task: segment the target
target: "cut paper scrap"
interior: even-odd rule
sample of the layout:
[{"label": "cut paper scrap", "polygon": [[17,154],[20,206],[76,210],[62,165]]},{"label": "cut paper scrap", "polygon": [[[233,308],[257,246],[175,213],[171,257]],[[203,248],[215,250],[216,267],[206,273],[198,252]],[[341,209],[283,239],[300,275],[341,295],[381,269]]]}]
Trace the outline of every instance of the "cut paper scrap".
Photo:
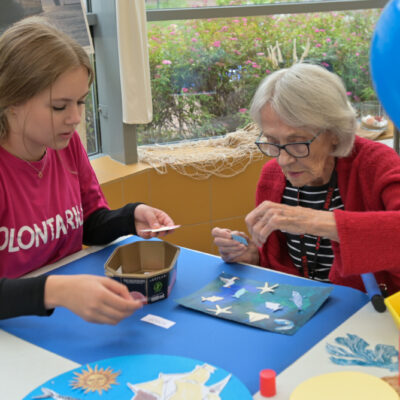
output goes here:
[{"label": "cut paper scrap", "polygon": [[205,383],[210,379],[211,375],[216,369],[210,365],[204,364],[202,365],[197,365],[193,370],[186,373],[176,374],[166,374],[160,373],[157,379],[150,381],[135,384],[127,383],[128,387],[136,394],[131,400],[139,400],[156,399],[154,400],[185,399],[218,400],[221,393],[231,378],[231,375],[227,375],[225,378],[207,387]]},{"label": "cut paper scrap", "polygon": [[41,390],[43,394],[41,395],[35,396],[31,398],[36,399],[45,399],[64,400],[80,400],[80,399],[73,397],[69,396],[65,396],[60,394],[53,390],[43,387],[42,386]]},{"label": "cut paper scrap", "polygon": [[303,298],[300,293],[294,290],[292,293],[292,297],[291,298],[294,304],[295,304],[299,311],[301,311],[303,306]]},{"label": "cut paper scrap", "polygon": [[283,308],[280,304],[275,302],[270,302],[268,301],[264,303],[266,307],[274,312],[275,312],[282,309]]},{"label": "cut paper scrap", "polygon": [[359,372],[349,371],[339,372],[330,373],[313,377],[303,382],[295,388],[290,397],[290,400],[338,400],[398,400],[399,397],[395,390],[387,383],[375,376]]},{"label": "cut paper scrap", "polygon": [[247,241],[243,236],[233,234],[232,233],[231,238],[234,240],[240,243],[246,245],[244,246],[248,246],[248,242]]},{"label": "cut paper scrap", "polygon": [[[201,289],[183,298],[176,300],[182,306],[205,313],[211,316],[237,322],[273,332],[291,335],[307,322],[328,298],[333,288],[328,286],[296,286],[271,282],[262,282],[233,276],[222,272],[217,278]],[[218,299],[212,305],[203,299]],[[301,313],[300,311],[300,301],[298,295],[301,299]]]},{"label": "cut paper scrap", "polygon": [[225,284],[222,286],[227,288],[232,286],[236,282],[234,281],[240,278],[234,276],[229,278],[223,277],[225,276],[220,276],[220,280]]},{"label": "cut paper scrap", "polygon": [[181,227],[181,225],[174,225],[170,226],[164,226],[159,228],[149,229],[143,229],[140,231],[145,233],[148,232],[155,233],[172,230],[177,229]]},{"label": "cut paper scrap", "polygon": [[223,297],[213,296],[209,296],[211,297],[202,297],[201,300],[203,302],[205,301],[214,302],[218,301],[223,300]]}]

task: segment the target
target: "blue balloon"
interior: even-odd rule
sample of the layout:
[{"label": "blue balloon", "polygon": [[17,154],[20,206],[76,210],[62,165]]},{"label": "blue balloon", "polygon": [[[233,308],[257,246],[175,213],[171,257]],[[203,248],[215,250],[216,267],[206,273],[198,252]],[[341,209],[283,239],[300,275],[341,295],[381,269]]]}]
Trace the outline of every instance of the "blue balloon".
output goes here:
[{"label": "blue balloon", "polygon": [[395,125],[400,129],[400,0],[391,0],[385,7],[377,23],[372,39],[370,55],[370,65],[372,78],[377,95],[386,112]]}]

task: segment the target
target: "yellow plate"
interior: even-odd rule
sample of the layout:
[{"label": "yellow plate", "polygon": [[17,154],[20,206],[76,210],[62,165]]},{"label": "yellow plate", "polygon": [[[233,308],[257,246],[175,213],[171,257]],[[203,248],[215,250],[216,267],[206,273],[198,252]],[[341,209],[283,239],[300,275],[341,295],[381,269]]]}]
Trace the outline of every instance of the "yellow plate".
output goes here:
[{"label": "yellow plate", "polygon": [[392,316],[392,317],[396,324],[399,330],[400,328],[400,291],[390,296],[385,299],[385,303]]},{"label": "yellow plate", "polygon": [[365,373],[348,371],[336,372],[313,377],[300,384],[291,394],[290,400],[399,400],[399,396],[396,392],[390,385],[379,378]]}]

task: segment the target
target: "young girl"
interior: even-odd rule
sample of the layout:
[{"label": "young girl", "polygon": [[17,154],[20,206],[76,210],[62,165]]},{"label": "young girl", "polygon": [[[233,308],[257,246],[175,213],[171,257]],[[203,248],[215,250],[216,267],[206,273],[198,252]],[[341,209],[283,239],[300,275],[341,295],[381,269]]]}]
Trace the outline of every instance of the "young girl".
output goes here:
[{"label": "young girl", "polygon": [[[0,277],[15,278],[80,250],[83,244],[105,244],[123,235],[137,234],[148,239],[155,234],[141,232],[142,229],[173,225],[172,219],[162,211],[139,203],[129,204],[118,210],[110,210],[76,131],[76,126],[80,123],[86,97],[93,79],[93,71],[87,54],[76,42],[39,18],[29,18],[12,25],[0,38],[0,199],[2,206],[0,212]],[[27,313],[48,314],[47,310],[57,306],[66,306],[90,322],[116,323],[139,307],[140,303],[131,299],[125,287],[110,279],[87,276],[53,277],[12,281],[0,281],[0,317],[8,317]]]}]

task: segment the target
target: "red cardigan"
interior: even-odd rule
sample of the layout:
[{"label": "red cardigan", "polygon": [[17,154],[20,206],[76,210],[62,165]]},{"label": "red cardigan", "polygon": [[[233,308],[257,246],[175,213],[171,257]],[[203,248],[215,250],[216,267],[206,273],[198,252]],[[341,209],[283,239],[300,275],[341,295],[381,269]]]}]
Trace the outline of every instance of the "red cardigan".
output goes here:
[{"label": "red cardigan", "polygon": [[[344,158],[338,158],[336,166],[340,194],[344,204],[344,210],[334,210],[340,242],[331,241],[334,254],[334,261],[329,276],[330,282],[365,290],[359,274],[373,271],[378,282],[387,285],[390,294],[400,290],[400,157],[394,150],[383,144],[358,137],[357,136],[351,155]],[[261,266],[296,275],[300,275],[289,256],[285,234],[280,231],[275,231],[269,237],[263,247],[259,249]],[[264,165],[257,187],[256,200],[257,205],[266,200],[280,202],[287,182],[277,161],[273,159]]]}]

